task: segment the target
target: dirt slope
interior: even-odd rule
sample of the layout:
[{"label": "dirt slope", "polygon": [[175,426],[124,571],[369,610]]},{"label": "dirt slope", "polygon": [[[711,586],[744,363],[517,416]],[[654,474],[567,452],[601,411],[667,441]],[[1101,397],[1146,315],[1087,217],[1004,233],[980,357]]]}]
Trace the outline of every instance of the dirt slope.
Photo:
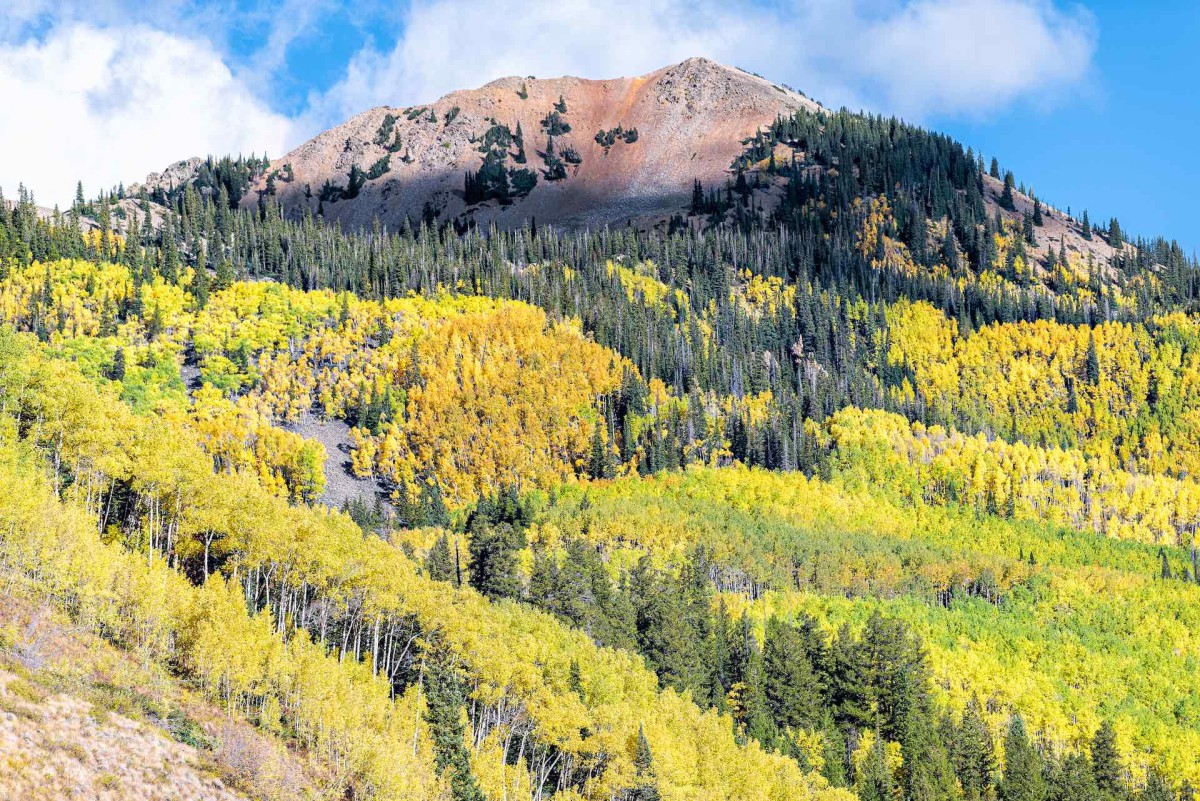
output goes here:
[{"label": "dirt slope", "polygon": [[81,630],[22,591],[0,582],[0,800],[55,801],[62,799],[95,799],[99,801],[280,801],[304,798],[341,798],[342,785],[302,754],[207,702],[166,672]]},{"label": "dirt slope", "polygon": [[[399,226],[407,216],[418,221],[427,204],[443,220],[468,217],[513,228],[531,217],[542,223],[597,226],[655,221],[687,207],[695,178],[710,186],[723,184],[744,140],[779,115],[818,105],[801,95],[756,76],[695,57],[641,77],[605,80],[502,78],[477,89],[451,93],[429,105],[403,109],[380,107],[363,113],[309,141],[272,163],[274,192],[291,214],[306,208],[353,227],[370,225],[376,215],[384,225]],[[481,139],[494,124],[506,125],[514,133],[520,123],[528,163],[509,165],[538,171],[538,183],[527,196],[505,206],[494,200],[468,207],[464,200],[464,174],[482,166]],[[581,163],[568,165],[565,179],[547,181],[543,156],[550,136],[542,123],[562,98],[568,110],[560,116],[572,129],[554,138],[555,151],[574,148]],[[320,201],[324,184],[347,186],[352,166],[366,171],[390,153],[387,172],[365,183],[355,198]],[[637,128],[637,140],[606,147],[596,141],[596,134],[618,128]],[[252,207],[268,186],[264,177],[242,201]],[[377,143],[388,114],[397,119],[385,144]]]}]

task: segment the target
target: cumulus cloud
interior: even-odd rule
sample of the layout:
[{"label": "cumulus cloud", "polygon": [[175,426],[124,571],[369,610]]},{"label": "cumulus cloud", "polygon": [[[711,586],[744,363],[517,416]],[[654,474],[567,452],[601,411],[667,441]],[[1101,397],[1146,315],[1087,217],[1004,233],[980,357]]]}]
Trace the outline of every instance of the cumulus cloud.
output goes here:
[{"label": "cumulus cloud", "polygon": [[236,78],[208,43],[138,26],[99,29],[78,23],[55,27],[47,37],[10,48],[0,65],[0,93],[10,111],[0,117],[0,183],[12,197],[20,180],[35,190],[40,203],[69,203],[77,180],[82,180],[89,195],[122,182],[131,182],[190,155],[283,151],[289,132],[290,120],[273,112]]},{"label": "cumulus cloud", "polygon": [[919,119],[929,115],[978,115],[1022,99],[1046,99],[1086,78],[1097,40],[1093,18],[1082,8],[1063,9],[1046,0],[908,0],[904,2],[812,0],[779,0],[765,4],[670,0],[529,0],[518,7],[503,0],[414,0],[400,38],[391,49],[363,48],[351,62],[342,82],[312,98],[308,127],[326,125],[374,105],[426,103],[453,89],[475,86],[501,75],[579,75],[592,78],[639,74],[695,54],[747,68],[801,89],[829,104],[864,107]]},{"label": "cumulus cloud", "polygon": [[925,0],[911,4],[896,14],[865,27],[861,66],[863,78],[879,85],[883,98],[898,110],[919,115],[929,112],[976,113],[1008,104],[1024,96],[1048,98],[1087,77],[1097,37],[1092,17],[1082,10],[1060,11],[1049,3],[1026,0]]}]

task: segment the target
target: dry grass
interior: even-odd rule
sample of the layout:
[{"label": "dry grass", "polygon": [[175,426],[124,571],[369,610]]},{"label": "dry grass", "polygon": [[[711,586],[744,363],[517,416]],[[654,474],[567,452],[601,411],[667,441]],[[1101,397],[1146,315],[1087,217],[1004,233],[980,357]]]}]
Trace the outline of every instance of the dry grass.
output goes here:
[{"label": "dry grass", "polygon": [[313,768],[303,757],[244,721],[230,719],[157,666],[115,648],[38,604],[0,588],[0,799],[55,801],[59,799],[221,801],[250,797],[267,801],[339,797],[339,783]]}]

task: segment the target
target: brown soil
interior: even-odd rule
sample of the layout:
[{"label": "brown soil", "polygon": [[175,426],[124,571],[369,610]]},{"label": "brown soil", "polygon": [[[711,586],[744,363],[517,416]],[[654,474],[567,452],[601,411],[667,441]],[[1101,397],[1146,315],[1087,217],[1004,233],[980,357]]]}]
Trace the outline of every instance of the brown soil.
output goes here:
[{"label": "brown soil", "polygon": [[[539,223],[597,226],[643,223],[687,208],[694,179],[708,186],[724,184],[745,139],[781,115],[800,108],[817,109],[817,104],[802,95],[745,72],[696,57],[641,77],[605,80],[502,78],[477,89],[452,93],[426,106],[403,109],[379,107],[365,112],[307,142],[271,164],[274,171],[290,166],[295,178],[289,182],[276,179],[276,194],[290,213],[318,210],[321,189],[327,181],[344,186],[354,164],[366,171],[388,151],[374,141],[386,114],[393,114],[403,148],[390,156],[390,171],[365,185],[355,199],[324,203],[324,216],[350,227],[369,226],[376,217],[385,225],[399,227],[407,217],[417,223],[427,202],[442,218],[464,217],[514,228],[533,218]],[[529,168],[539,171],[538,184],[529,196],[506,207],[492,201],[467,208],[463,198],[464,173],[478,169],[482,161],[477,141],[494,122],[522,128]],[[554,139],[557,151],[573,146],[582,163],[568,166],[568,178],[550,183],[540,173],[548,137],[540,123],[562,97],[571,131]],[[618,127],[638,129],[638,141],[605,148],[594,140],[597,133]],[[258,196],[253,189],[243,200],[243,206],[254,206]],[[265,178],[254,189],[265,190]]]}]

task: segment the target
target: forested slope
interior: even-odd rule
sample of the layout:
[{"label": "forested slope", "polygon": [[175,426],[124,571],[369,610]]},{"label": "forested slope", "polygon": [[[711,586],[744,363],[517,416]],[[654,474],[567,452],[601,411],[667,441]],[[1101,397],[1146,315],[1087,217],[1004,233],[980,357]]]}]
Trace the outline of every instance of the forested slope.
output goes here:
[{"label": "forested slope", "polygon": [[[797,111],[746,139],[725,187],[696,185],[691,209],[657,231],[483,230],[423,222],[345,232],[315,216],[289,221],[269,199],[243,213],[224,186],[247,185],[258,163],[236,161],[171,195],[165,215],[143,198],[98,200],[43,219],[27,194],[0,210],[0,578],[12,597],[50,606],[118,651],[136,654],[357,798],[826,799],[1190,799],[1197,772],[1196,554],[1196,265],[1165,239],[1128,241],[1115,219],[1102,229],[1050,207],[952,140],[883,118]],[[347,423],[350,468],[384,490],[334,511],[322,506],[325,448],[287,427],[304,416]]]}]

